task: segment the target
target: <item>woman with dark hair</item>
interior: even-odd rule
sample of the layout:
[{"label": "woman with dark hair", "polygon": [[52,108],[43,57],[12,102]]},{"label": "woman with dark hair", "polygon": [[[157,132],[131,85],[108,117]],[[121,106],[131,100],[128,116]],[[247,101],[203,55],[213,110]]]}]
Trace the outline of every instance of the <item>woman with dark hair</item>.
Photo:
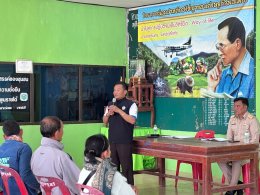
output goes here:
[{"label": "woman with dark hair", "polygon": [[79,178],[78,183],[86,185],[91,186],[101,191],[106,195],[136,195],[135,188],[130,185],[126,182],[126,178],[121,175],[122,174],[117,171],[117,167],[111,162],[110,155],[110,149],[108,140],[105,136],[101,134],[97,134],[89,137],[85,142],[84,159],[85,163],[84,167],[81,172]]}]

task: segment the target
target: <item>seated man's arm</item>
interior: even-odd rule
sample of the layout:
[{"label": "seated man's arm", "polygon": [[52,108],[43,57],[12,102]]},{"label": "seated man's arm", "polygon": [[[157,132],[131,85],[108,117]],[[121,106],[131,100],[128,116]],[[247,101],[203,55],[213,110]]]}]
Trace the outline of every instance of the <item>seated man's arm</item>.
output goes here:
[{"label": "seated man's arm", "polygon": [[26,144],[22,149],[20,152],[19,165],[19,174],[26,186],[28,186],[31,188],[36,190],[36,191],[40,190],[40,186],[38,182],[33,174],[32,170],[31,169],[30,163],[32,155],[32,151],[30,147]]},{"label": "seated man's arm", "polygon": [[259,141],[259,134],[260,128],[259,121],[254,117],[251,122],[250,125],[249,129],[250,131],[251,137],[250,141],[251,143],[253,142],[258,143]]},{"label": "seated man's arm", "polygon": [[75,194],[79,194],[79,192],[76,186],[76,184],[78,180],[80,172],[80,170],[74,162],[75,161],[71,160],[68,154],[64,152],[63,158],[59,160],[62,162],[59,162],[61,166],[62,173],[63,179],[61,179],[65,182],[66,186],[68,186],[71,193]]}]

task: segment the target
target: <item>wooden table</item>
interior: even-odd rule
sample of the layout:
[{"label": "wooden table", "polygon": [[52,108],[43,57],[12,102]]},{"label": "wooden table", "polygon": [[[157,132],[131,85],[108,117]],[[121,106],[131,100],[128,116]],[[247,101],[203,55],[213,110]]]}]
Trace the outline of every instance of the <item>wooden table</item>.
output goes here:
[{"label": "wooden table", "polygon": [[[203,172],[202,175],[202,181],[198,181],[203,184],[202,187],[202,195],[209,195],[215,192],[219,192],[231,190],[247,188],[249,187],[251,194],[257,194],[258,190],[258,148],[259,144],[230,143],[226,141],[225,142],[209,141],[203,141],[198,139],[192,138],[179,139],[173,138],[164,137],[154,138],[138,137],[134,137],[133,146],[133,153],[146,155],[153,156],[158,158],[158,172],[142,171],[141,173],[153,174],[159,176],[159,186],[165,186],[165,177],[177,178],[176,176],[165,174],[165,158],[189,161],[201,163]],[[216,162],[237,160],[241,160],[243,159],[250,159],[250,182],[247,184],[238,185],[234,186],[221,186],[220,183],[217,187],[213,188],[212,183],[211,174],[211,163]],[[192,180],[191,178],[177,177],[180,179]]]}]

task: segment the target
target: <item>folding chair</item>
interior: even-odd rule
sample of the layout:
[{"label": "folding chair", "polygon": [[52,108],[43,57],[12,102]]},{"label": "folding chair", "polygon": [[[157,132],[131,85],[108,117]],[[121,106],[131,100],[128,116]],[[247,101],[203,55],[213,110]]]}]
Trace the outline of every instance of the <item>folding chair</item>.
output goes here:
[{"label": "folding chair", "polygon": [[[21,194],[24,195],[28,195],[27,189],[26,189],[25,185],[20,176],[14,169],[4,166],[0,165],[0,172],[4,187],[5,191],[6,191],[7,195],[11,195],[10,190],[8,183],[8,180],[12,177],[13,177],[19,189]],[[1,191],[0,193],[1,195]]]},{"label": "folding chair", "polygon": [[51,195],[52,193],[53,188],[59,188],[63,195],[70,195],[70,192],[68,188],[63,181],[57,178],[51,177],[40,176],[36,176],[36,177],[40,184],[41,188],[46,194],[47,195]]},{"label": "folding chair", "polygon": [[[202,167],[200,163],[198,163],[187,161],[178,160],[177,163],[176,172],[176,176],[180,175],[179,174],[180,164],[182,163],[191,164],[192,168],[193,179],[202,179]],[[201,139],[204,138],[214,138],[215,136],[215,132],[212,130],[201,130],[196,133],[195,138]],[[198,191],[198,182],[193,182],[194,187],[194,191]],[[177,187],[178,180],[176,177],[175,182],[175,187]]]},{"label": "folding chair", "polygon": [[81,194],[82,195],[104,195],[104,193],[95,188],[93,188],[93,187],[81,184],[79,184],[77,183],[76,185],[79,190]]}]

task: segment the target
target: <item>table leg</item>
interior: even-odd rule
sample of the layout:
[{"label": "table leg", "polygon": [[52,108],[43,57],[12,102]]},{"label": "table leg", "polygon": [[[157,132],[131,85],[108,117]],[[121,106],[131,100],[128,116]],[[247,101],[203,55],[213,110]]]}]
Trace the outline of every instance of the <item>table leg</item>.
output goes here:
[{"label": "table leg", "polygon": [[212,188],[211,183],[211,163],[208,158],[204,159],[202,165],[203,169],[202,171],[203,177],[202,194],[205,195],[210,195],[212,194],[211,189]]},{"label": "table leg", "polygon": [[255,184],[253,188],[252,186],[250,189],[250,194],[258,194],[258,177],[259,173],[258,160],[258,154],[255,154],[253,159],[250,160],[250,183],[251,183],[255,182],[253,183]]},{"label": "table leg", "polygon": [[157,158],[157,164],[159,171],[159,185],[163,187],[165,186],[165,175],[164,177],[165,171],[165,158]]}]

